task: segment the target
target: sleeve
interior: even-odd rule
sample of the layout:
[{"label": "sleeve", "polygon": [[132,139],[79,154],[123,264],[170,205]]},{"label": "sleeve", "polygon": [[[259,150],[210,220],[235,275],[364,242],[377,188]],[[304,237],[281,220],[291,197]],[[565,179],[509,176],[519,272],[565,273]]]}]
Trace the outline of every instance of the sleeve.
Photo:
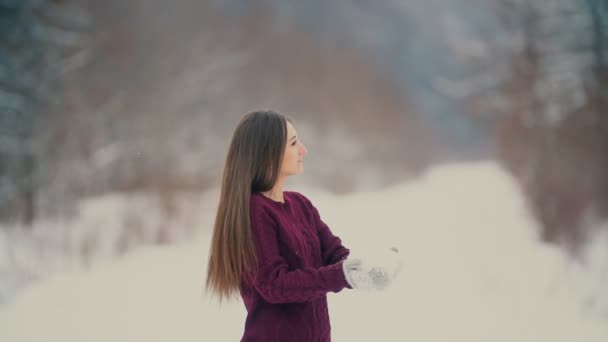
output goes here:
[{"label": "sleeve", "polygon": [[350,251],[342,245],[341,239],[333,235],[333,234],[329,228],[321,219],[317,209],[312,204],[309,200],[307,200],[313,215],[314,224],[315,224],[321,246],[322,257],[324,261],[324,265],[329,265],[334,264],[343,260],[349,255]]},{"label": "sleeve", "polygon": [[324,265],[329,265],[334,264],[343,260],[347,257],[350,252],[350,250],[342,245],[342,240],[333,234],[327,225],[322,221],[316,208],[311,205],[315,222],[315,226],[317,227],[317,233],[319,237],[319,241],[321,244],[321,252],[323,256]]},{"label": "sleeve", "polygon": [[339,292],[348,285],[342,270],[342,263],[338,263],[328,266],[324,266],[317,269],[309,268],[289,270],[287,263],[279,251],[276,223],[263,211],[258,211],[251,220],[251,227],[258,264],[257,274],[253,278],[253,286],[268,303],[286,303],[305,302],[322,296],[329,292]]}]

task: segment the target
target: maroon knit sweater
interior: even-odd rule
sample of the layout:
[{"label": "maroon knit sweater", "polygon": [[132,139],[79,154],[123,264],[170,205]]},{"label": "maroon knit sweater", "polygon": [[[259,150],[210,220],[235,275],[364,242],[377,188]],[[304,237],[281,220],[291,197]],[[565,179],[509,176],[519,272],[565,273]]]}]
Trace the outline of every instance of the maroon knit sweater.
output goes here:
[{"label": "maroon knit sweater", "polygon": [[343,273],[341,262],[350,251],[341,245],[341,240],[333,235],[327,225],[322,222],[316,209],[307,198],[296,192],[284,192],[284,203],[274,201],[259,193],[252,193],[250,207],[251,227],[258,264],[258,272],[254,275],[245,275],[242,280],[240,292],[247,310],[247,315],[242,342],[330,342],[330,322],[328,312],[326,295],[329,291],[338,292],[348,286]]}]

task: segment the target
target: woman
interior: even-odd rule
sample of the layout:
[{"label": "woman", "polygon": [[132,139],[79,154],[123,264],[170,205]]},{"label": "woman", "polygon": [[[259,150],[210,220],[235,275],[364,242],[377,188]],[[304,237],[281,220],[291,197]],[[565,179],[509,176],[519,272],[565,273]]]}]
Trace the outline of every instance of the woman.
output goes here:
[{"label": "woman", "polygon": [[362,262],[360,258],[349,257],[349,251],[321,220],[316,209],[308,199],[297,192],[282,191],[286,177],[301,173],[307,151],[291,122],[282,115],[271,111],[258,111],[245,115],[234,132],[224,167],[220,198],[211,245],[207,272],[206,287],[218,295],[221,300],[239,292],[248,311],[242,341],[330,341],[330,325],[326,296],[328,292],[339,292],[345,288],[380,290],[387,286],[392,275],[386,266]]}]

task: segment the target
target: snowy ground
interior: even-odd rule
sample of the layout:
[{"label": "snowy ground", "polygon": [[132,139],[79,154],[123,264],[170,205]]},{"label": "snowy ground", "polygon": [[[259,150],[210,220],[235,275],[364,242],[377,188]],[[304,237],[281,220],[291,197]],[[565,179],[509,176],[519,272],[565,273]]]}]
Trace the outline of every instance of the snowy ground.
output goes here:
[{"label": "snowy ground", "polygon": [[[398,246],[405,260],[405,268],[389,291],[378,294],[360,293],[349,289],[329,296],[334,341],[504,341],[533,342],[608,341],[608,237],[599,235],[589,250],[588,265],[584,267],[570,261],[557,249],[537,242],[535,224],[526,210],[516,186],[506,174],[491,162],[445,166],[434,169],[418,182],[399,185],[385,191],[362,193],[345,197],[336,197],[314,189],[295,189],[306,194],[319,209],[323,218],[348,246],[362,254],[387,246]],[[91,270],[59,274],[28,288],[0,309],[0,341],[15,342],[36,341],[182,341],[237,341],[242,333],[245,311],[240,301],[219,304],[203,294],[201,287],[208,250],[208,234],[201,234],[197,240],[172,246],[140,249],[119,260],[96,264]]]}]

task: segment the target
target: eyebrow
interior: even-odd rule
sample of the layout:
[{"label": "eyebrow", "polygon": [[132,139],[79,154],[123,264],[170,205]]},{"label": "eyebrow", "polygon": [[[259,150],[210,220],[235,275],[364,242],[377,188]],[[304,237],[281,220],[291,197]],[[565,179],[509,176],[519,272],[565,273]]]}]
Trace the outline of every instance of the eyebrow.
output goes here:
[{"label": "eyebrow", "polygon": [[290,141],[297,137],[297,136],[294,135],[294,136],[289,139],[289,141]]}]

